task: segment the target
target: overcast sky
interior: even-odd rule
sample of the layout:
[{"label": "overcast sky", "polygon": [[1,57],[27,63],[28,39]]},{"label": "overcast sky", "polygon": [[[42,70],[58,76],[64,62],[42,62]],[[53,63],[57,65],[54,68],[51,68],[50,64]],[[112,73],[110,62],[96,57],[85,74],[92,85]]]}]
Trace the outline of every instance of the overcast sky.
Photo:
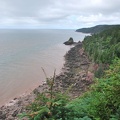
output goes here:
[{"label": "overcast sky", "polygon": [[87,27],[96,25],[101,24],[120,24],[120,0],[0,0],[0,28],[47,28],[52,29],[50,28],[59,29],[75,29],[83,27]]}]

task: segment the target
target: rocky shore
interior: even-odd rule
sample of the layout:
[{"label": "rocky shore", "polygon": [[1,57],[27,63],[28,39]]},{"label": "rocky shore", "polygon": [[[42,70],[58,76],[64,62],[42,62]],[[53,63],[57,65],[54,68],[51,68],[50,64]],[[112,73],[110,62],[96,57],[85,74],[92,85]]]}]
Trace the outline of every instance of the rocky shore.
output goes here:
[{"label": "rocky shore", "polygon": [[[71,48],[65,56],[65,63],[63,69],[62,67],[62,72],[58,75],[56,76],[55,83],[55,87],[54,87],[57,92],[58,89],[62,91],[60,92],[66,91],[71,85],[72,87],[70,90],[70,94],[71,98],[75,98],[79,96],[88,89],[88,87],[93,81],[92,82],[94,75],[92,72],[93,72],[93,68],[92,65],[82,47],[82,43],[80,42],[79,42],[72,48]],[[0,110],[0,120],[18,120],[18,119],[17,115],[26,111],[26,106],[33,102],[35,98],[37,93],[40,93],[47,89],[48,89],[47,85],[45,82],[44,84],[39,86],[29,94],[28,95],[24,95],[18,98],[15,98],[7,104],[1,107]],[[22,120],[26,120],[28,119],[24,119]]]}]

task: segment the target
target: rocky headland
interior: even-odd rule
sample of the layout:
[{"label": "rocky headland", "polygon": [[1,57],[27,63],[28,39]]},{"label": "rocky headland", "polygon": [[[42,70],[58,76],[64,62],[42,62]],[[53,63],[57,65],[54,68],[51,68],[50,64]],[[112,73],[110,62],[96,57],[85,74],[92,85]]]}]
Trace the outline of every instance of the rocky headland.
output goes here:
[{"label": "rocky headland", "polygon": [[75,44],[75,43],[72,37],[70,37],[68,41],[64,42],[65,45],[71,45]]},{"label": "rocky headland", "polygon": [[[80,42],[79,42],[67,52],[65,56],[65,63],[61,73],[60,74],[56,76],[54,89],[57,91],[58,90],[60,90],[62,92],[66,91],[70,86],[72,86],[69,93],[71,97],[71,98],[75,98],[79,96],[85,92],[89,87],[90,84],[94,82],[92,81],[94,76],[93,72],[93,68],[91,63],[87,55],[82,47],[82,43]],[[16,116],[20,113],[22,113],[26,111],[26,106],[33,102],[37,94],[43,92],[43,91],[48,89],[48,87],[46,83],[42,83],[44,84],[37,87],[37,88],[33,90],[30,94],[21,96],[22,97],[16,98],[15,98],[7,104],[5,105],[0,108],[0,120],[16,120],[20,119]],[[24,119],[22,120],[26,120],[28,119]]]}]

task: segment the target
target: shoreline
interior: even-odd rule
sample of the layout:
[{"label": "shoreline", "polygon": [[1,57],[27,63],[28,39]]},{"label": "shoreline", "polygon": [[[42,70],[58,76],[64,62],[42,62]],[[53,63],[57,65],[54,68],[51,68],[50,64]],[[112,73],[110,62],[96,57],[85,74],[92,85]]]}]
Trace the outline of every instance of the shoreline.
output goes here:
[{"label": "shoreline", "polygon": [[[92,80],[94,76],[92,72],[93,69],[87,56],[84,51],[82,47],[82,44],[83,43],[79,42],[67,52],[64,57],[65,57],[65,62],[63,66],[62,71],[59,75],[56,76],[55,85],[55,89],[58,89],[62,91],[66,91],[69,87],[69,86],[73,85],[72,89],[70,90],[70,94],[71,98],[75,98],[79,96],[85,92],[90,84],[94,82]],[[28,94],[24,94],[21,96],[12,100],[7,104],[0,107],[0,119],[5,120],[18,120],[17,115],[17,114],[22,113],[26,111],[25,106],[29,105],[32,101],[33,102],[37,94],[42,92],[48,88],[46,83],[42,83],[44,84],[40,85],[36,88],[30,93]]]}]

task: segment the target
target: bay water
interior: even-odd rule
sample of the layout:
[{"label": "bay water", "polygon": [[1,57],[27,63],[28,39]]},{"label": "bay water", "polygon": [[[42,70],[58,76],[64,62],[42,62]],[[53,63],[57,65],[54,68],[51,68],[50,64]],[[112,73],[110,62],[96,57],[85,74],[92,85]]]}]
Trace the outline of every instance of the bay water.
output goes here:
[{"label": "bay water", "polygon": [[75,32],[75,30],[53,30],[49,29],[49,30],[45,29],[41,30],[42,29],[1,29],[0,32],[0,106],[4,104],[12,99],[21,95],[24,93],[28,93],[38,86],[42,84],[45,80],[45,76],[41,68],[42,67],[45,71],[48,77],[53,75],[55,68],[56,70],[56,74],[60,73],[64,63],[64,57],[63,57],[70,48],[72,46],[66,46],[62,43],[66,41],[71,37],[73,37],[74,41],[82,41],[85,35],[85,34]]}]

